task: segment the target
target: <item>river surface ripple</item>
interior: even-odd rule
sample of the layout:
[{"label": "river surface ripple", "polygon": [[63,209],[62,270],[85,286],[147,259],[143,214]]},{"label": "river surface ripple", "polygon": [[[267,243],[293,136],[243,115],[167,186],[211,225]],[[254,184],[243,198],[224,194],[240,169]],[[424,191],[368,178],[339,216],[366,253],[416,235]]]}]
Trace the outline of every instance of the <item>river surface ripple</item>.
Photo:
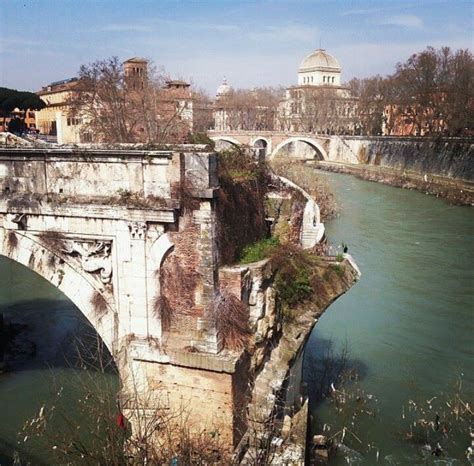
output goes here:
[{"label": "river surface ripple", "polygon": [[[321,173],[331,186],[341,207],[340,216],[326,224],[329,238],[335,247],[344,241],[363,272],[360,282],[328,309],[314,329],[307,347],[305,369],[321,356],[322,348],[329,340],[336,350],[347,344],[350,362],[355,364],[360,371],[362,388],[378,398],[379,413],[375,423],[361,424],[362,436],[369,436],[380,451],[378,464],[373,453],[361,457],[353,454],[353,464],[375,464],[400,465],[426,464],[419,451],[400,439],[398,433],[402,406],[409,399],[425,400],[450,387],[462,373],[465,390],[472,394],[474,390],[473,302],[474,212],[471,208],[453,206],[431,196],[356,179],[347,175]],[[50,464],[48,452],[28,449],[16,434],[26,420],[33,416],[41,405],[52,397],[51,376],[62,381],[72,391],[75,378],[71,376],[77,371],[64,363],[64,352],[70,350],[71,335],[84,323],[79,311],[55,288],[26,268],[0,257],[0,308],[18,320],[23,320],[31,326],[31,335],[44,344],[38,346],[38,354],[34,361],[21,365],[17,371],[0,376],[0,464],[10,464],[14,450],[27,455],[32,465]],[[331,421],[332,412],[327,403],[317,407],[315,414],[320,424]],[[348,464],[345,458],[338,458],[332,464]],[[311,393],[311,378],[306,369],[306,379]]]},{"label": "river surface ripple", "polygon": [[[372,182],[363,181],[348,175],[321,173],[334,193],[341,208],[340,215],[327,223],[327,234],[334,249],[343,242],[349,244],[349,253],[354,257],[362,272],[362,278],[350,291],[330,306],[313,331],[306,350],[305,377],[311,393],[311,376],[309,369],[329,341],[338,352],[347,345],[350,360],[360,371],[362,389],[378,398],[378,421],[361,425],[379,450],[379,463],[372,454],[359,459],[361,464],[427,464],[420,459],[420,453],[399,438],[401,407],[410,400],[426,400],[451,387],[462,376],[464,391],[472,396],[474,392],[473,294],[474,276],[472,265],[474,261],[474,209],[467,207],[452,206],[440,199],[417,192],[395,188]],[[313,410],[318,423],[330,422],[332,413],[329,403],[325,402]],[[337,459],[333,464],[347,464],[346,459]]]}]

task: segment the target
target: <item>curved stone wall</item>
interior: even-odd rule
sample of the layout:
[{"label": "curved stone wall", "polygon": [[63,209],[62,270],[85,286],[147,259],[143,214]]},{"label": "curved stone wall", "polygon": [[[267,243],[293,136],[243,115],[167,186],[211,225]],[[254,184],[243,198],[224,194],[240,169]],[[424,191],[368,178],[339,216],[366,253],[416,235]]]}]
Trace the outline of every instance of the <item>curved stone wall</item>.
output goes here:
[{"label": "curved stone wall", "polygon": [[474,140],[465,138],[425,138],[415,137],[411,138],[387,137],[340,137],[334,136],[331,140],[329,152],[329,160],[335,162],[372,165],[391,168],[402,171],[411,171],[421,174],[428,174],[435,175],[468,181],[474,181]]}]

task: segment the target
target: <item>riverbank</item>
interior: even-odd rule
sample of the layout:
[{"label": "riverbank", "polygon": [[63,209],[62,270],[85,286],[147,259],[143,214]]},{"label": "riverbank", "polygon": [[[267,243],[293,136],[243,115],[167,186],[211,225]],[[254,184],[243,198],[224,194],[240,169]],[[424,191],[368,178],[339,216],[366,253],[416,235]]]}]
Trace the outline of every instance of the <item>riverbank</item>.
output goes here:
[{"label": "riverbank", "polygon": [[319,161],[308,163],[322,170],[337,173],[341,173],[353,175],[360,179],[377,182],[388,185],[422,192],[439,197],[444,198],[449,202],[456,205],[461,205],[474,206],[474,183],[458,179],[429,174],[422,175],[415,172],[406,170],[402,171],[383,166],[347,164],[335,162]]}]

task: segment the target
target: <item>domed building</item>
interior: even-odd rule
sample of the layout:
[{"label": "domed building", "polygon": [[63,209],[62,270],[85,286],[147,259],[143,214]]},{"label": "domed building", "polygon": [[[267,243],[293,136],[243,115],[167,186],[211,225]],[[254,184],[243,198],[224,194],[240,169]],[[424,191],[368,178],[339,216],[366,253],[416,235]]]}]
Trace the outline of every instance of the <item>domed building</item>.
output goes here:
[{"label": "domed building", "polygon": [[298,85],[302,86],[303,85],[327,85],[340,86],[341,80],[341,68],[337,60],[323,49],[318,49],[313,52],[304,58],[298,70]]},{"label": "domed building", "polygon": [[229,116],[227,106],[225,105],[226,101],[226,96],[230,95],[232,91],[232,87],[228,83],[226,78],[224,77],[222,82],[219,86],[216,91],[216,96],[214,104],[213,116],[214,120],[214,129],[218,131],[224,131],[229,130],[229,126],[228,122]]},{"label": "domed building", "polygon": [[341,66],[336,58],[323,49],[318,48],[304,58],[298,69],[298,84],[286,89],[286,97],[280,104],[278,111],[277,124],[278,129],[285,131],[327,134],[353,134],[355,130],[355,114],[357,99],[353,98],[348,87],[341,85]]},{"label": "domed building", "polygon": [[224,96],[229,94],[232,90],[231,86],[227,83],[227,79],[224,77],[221,85],[217,88],[216,95],[216,99],[218,99]]}]

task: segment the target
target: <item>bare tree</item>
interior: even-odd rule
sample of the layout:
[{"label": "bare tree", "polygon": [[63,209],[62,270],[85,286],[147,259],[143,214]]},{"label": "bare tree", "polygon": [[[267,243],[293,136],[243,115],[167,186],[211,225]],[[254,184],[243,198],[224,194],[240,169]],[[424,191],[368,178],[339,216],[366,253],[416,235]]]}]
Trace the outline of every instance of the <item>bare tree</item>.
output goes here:
[{"label": "bare tree", "polygon": [[90,134],[94,141],[123,143],[128,142],[141,142],[154,143],[175,142],[190,130],[189,121],[183,117],[187,109],[183,102],[183,96],[179,96],[174,88],[165,87],[166,78],[162,69],[148,65],[144,73],[133,75],[127,74],[123,65],[116,56],[80,67],[78,84],[68,101],[71,115],[82,120],[82,132]]},{"label": "bare tree", "polygon": [[258,88],[250,90],[242,89],[234,90],[220,97],[216,104],[216,110],[225,113],[226,125],[228,130],[271,130],[275,129],[275,123],[277,112],[279,102],[283,96],[283,92],[281,88],[272,88]]},{"label": "bare tree", "polygon": [[385,77],[377,76],[362,80],[354,79],[348,83],[352,91],[359,98],[358,113],[362,132],[371,135],[381,134],[383,126],[384,134],[421,135],[443,134],[450,135],[472,134],[474,130],[474,59],[470,50],[459,50],[454,52],[448,47],[443,47],[437,50],[429,46],[426,50],[412,55],[404,62],[396,64],[396,70],[392,75]]}]

